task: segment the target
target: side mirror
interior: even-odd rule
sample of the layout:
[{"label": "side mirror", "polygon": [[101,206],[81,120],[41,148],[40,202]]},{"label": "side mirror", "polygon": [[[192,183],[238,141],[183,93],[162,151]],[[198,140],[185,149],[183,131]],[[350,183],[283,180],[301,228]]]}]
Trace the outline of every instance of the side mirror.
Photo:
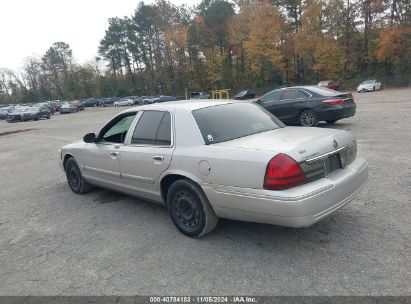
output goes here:
[{"label": "side mirror", "polygon": [[254,101],[255,103],[260,104],[263,102],[259,99],[258,99]]},{"label": "side mirror", "polygon": [[83,141],[86,143],[92,143],[96,142],[96,134],[94,133],[89,133],[87,134],[83,137]]}]

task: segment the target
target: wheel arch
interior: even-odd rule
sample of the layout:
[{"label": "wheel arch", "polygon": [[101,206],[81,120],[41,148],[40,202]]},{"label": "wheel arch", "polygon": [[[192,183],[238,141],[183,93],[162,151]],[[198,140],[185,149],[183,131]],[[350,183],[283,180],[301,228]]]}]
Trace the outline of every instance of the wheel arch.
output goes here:
[{"label": "wheel arch", "polygon": [[201,185],[199,184],[201,183],[199,179],[191,174],[187,174],[186,172],[174,171],[170,171],[172,172],[168,172],[161,177],[159,182],[159,186],[161,195],[161,197],[164,203],[167,204],[167,194],[170,187],[175,181],[183,179],[187,179],[190,180],[195,183],[202,189]]},{"label": "wheel arch", "polygon": [[67,152],[64,156],[63,161],[63,167],[65,172],[66,170],[66,164],[69,158],[74,158],[74,156],[72,154],[68,153]]},{"label": "wheel arch", "polygon": [[316,110],[312,108],[307,107],[303,107],[303,109],[302,107],[298,114],[298,120],[302,112],[308,110],[313,111],[318,117],[318,114]]}]

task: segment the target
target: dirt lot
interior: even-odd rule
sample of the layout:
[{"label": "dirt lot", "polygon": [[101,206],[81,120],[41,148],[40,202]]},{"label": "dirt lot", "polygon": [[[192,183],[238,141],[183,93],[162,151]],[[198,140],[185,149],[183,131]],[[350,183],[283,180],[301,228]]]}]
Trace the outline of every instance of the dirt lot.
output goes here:
[{"label": "dirt lot", "polygon": [[411,159],[411,89],[399,89],[355,95],[358,108],[356,116],[329,127],[352,131],[357,139],[360,155],[368,160],[370,169],[369,183],[357,199],[331,217],[307,229],[294,229],[259,224],[222,220],[214,232],[203,239],[195,240],[185,237],[174,228],[165,208],[116,193],[100,190],[81,196],[71,192],[58,165],[58,149],[64,144],[80,139],[85,133],[96,131],[121,108],[87,108],[84,112],[67,115],[54,115],[51,120],[10,124],[0,120],[0,295],[67,295],[140,294],[193,295],[197,294],[316,295],[411,295]]}]

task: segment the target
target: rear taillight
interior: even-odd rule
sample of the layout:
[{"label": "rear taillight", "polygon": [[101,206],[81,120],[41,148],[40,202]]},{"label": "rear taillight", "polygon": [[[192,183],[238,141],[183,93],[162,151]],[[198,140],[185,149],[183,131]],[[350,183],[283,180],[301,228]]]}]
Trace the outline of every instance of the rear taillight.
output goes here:
[{"label": "rear taillight", "polygon": [[331,105],[343,105],[344,103],[344,99],[332,99],[328,100],[325,100],[321,102],[323,103]]},{"label": "rear taillight", "polygon": [[264,188],[268,190],[281,190],[290,188],[306,183],[306,179],[304,173],[298,163],[293,159],[287,155],[283,154],[279,154],[272,159],[271,159],[267,166],[265,175],[264,184]]}]

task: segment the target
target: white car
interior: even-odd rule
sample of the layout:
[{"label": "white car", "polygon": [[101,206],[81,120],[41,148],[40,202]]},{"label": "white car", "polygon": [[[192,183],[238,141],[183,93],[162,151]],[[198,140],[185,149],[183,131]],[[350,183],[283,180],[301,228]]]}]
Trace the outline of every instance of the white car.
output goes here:
[{"label": "white car", "polygon": [[114,102],[114,105],[115,107],[120,106],[130,106],[134,104],[134,101],[130,99],[125,98]]},{"label": "white car", "polygon": [[112,119],[97,133],[86,134],[82,141],[61,147],[60,164],[65,173],[71,190],[79,194],[89,191],[94,185],[140,197],[165,205],[176,227],[183,233],[192,237],[200,237],[214,229],[219,218],[225,218],[295,227],[304,227],[312,225],[353,200],[363,188],[368,176],[367,161],[356,156],[357,146],[352,134],[339,129],[288,127],[271,114],[259,106],[251,103],[239,103],[231,101],[191,101],[171,102],[140,106],[123,111]]},{"label": "white car", "polygon": [[383,89],[382,88],[382,83],[376,80],[365,80],[367,81],[363,81],[357,88],[357,92],[374,91]]}]

